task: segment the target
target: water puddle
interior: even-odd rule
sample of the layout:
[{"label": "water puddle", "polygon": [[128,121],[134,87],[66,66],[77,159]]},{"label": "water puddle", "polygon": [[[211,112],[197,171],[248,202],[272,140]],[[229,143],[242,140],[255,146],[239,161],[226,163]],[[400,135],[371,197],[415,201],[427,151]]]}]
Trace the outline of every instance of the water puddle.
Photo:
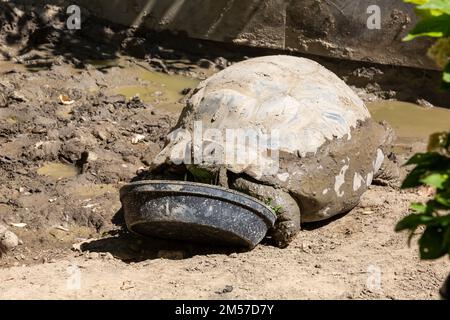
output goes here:
[{"label": "water puddle", "polygon": [[450,109],[440,108],[441,107],[425,108],[411,103],[396,101],[379,101],[368,103],[367,106],[374,119],[378,121],[385,120],[393,127],[399,140],[420,140],[427,141],[429,136],[433,133],[437,132],[450,130]]},{"label": "water puddle", "polygon": [[199,84],[200,80],[180,75],[171,75],[147,69],[145,61],[128,61],[125,56],[114,59],[100,60],[87,60],[86,63],[103,72],[108,72],[107,69],[115,67],[121,68],[118,70],[114,70],[115,76],[125,79],[134,79],[134,81],[128,85],[122,83],[106,92],[112,95],[121,94],[130,99],[137,95],[141,100],[158,108],[173,112],[180,112],[183,107],[179,102],[184,96],[182,91],[187,88],[194,88]]},{"label": "water puddle", "polygon": [[37,170],[38,175],[48,176],[57,180],[65,178],[72,178],[78,175],[79,171],[75,166],[67,164],[59,163],[47,163]]},{"label": "water puddle", "polygon": [[194,79],[179,75],[170,75],[158,72],[151,71],[138,67],[132,67],[137,77],[145,84],[134,86],[124,86],[113,89],[113,94],[122,94],[129,100],[137,94],[143,102],[152,104],[159,108],[173,112],[180,112],[183,107],[179,102],[184,97],[182,91],[187,88],[195,88],[201,80]]}]

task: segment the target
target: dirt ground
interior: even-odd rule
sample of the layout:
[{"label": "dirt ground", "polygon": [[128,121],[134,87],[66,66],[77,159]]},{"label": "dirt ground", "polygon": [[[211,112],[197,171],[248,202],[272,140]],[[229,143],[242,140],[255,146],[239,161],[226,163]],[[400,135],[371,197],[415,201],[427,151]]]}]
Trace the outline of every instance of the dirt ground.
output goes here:
[{"label": "dirt ground", "polygon": [[[417,247],[407,248],[404,234],[396,234],[393,230],[393,224],[406,212],[409,201],[424,198],[417,192],[402,192],[382,187],[374,187],[365,194],[360,206],[345,216],[319,228],[303,231],[288,248],[282,250],[262,244],[252,251],[244,253],[215,252],[197,254],[183,245],[150,243],[150,246],[140,245],[128,240],[127,244],[119,238],[105,238],[93,241],[91,253],[79,253],[61,249],[55,261],[40,262],[31,266],[19,259],[18,266],[3,269],[0,274],[0,288],[1,298],[10,299],[73,299],[211,299],[439,299],[438,290],[448,272],[449,262],[445,260],[426,262],[418,260]],[[142,261],[127,263],[109,256],[122,257],[119,246],[127,246],[128,252],[142,254],[142,248],[148,251]],[[26,242],[15,255],[32,249]],[[79,285],[73,283],[78,278]],[[380,286],[376,286],[379,278]]]},{"label": "dirt ground", "polygon": [[[88,33],[66,34],[57,23],[58,7],[48,7],[38,14],[20,12],[0,2],[0,221],[21,238],[20,246],[0,258],[0,299],[7,299],[122,299],[198,299],[437,299],[439,289],[450,269],[449,260],[419,261],[417,246],[407,247],[406,235],[393,232],[394,224],[405,215],[410,202],[426,199],[430,195],[427,189],[401,191],[395,186],[372,186],[355,209],[343,216],[323,224],[308,225],[288,248],[280,250],[264,242],[250,252],[236,252],[228,248],[215,248],[158,240],[146,240],[130,235],[123,227],[118,190],[145,170],[164,143],[165,136],[176,122],[183,96],[201,79],[244,57],[231,54],[225,57],[210,52],[202,57],[161,46],[136,35],[136,31],[101,28],[95,23],[92,27],[105,33],[105,43],[99,43],[90,38]],[[377,89],[370,91],[366,85],[355,89],[366,101],[397,96],[389,90]],[[401,146],[400,164],[413,152],[423,150],[426,141],[418,139],[414,144]],[[69,105],[61,104],[60,94],[75,102]],[[135,89],[144,93],[139,97],[127,96]],[[369,68],[360,77],[378,73]],[[173,78],[167,78],[153,71],[161,71]],[[359,66],[352,74],[356,76],[362,70]],[[421,97],[408,96],[411,101]]]}]

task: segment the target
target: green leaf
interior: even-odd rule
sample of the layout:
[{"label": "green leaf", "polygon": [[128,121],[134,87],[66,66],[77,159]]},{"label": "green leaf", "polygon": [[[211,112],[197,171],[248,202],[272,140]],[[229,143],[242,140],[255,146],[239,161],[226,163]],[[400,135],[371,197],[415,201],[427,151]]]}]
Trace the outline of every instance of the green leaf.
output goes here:
[{"label": "green leaf", "polygon": [[450,35],[450,15],[446,14],[443,14],[439,16],[434,16],[425,18],[418,22],[416,25],[403,40],[405,41],[409,41],[416,38],[421,36],[438,37],[446,37]]},{"label": "green leaf", "polygon": [[419,240],[420,255],[422,259],[436,259],[448,253],[448,249],[444,242],[444,229],[441,227],[430,226],[426,228],[426,229]]},{"label": "green leaf", "polygon": [[416,187],[423,184],[426,177],[434,173],[449,174],[448,168],[450,168],[450,158],[440,154],[436,152],[430,152],[426,153],[422,153],[416,154],[408,160],[405,165],[409,165],[416,164],[416,166],[407,176],[402,183],[401,188],[409,188]]},{"label": "green leaf", "polygon": [[423,183],[430,186],[435,187],[439,189],[443,189],[445,183],[448,179],[449,178],[447,174],[445,173],[432,173],[428,175],[420,180]]},{"label": "green leaf", "polygon": [[444,82],[443,86],[447,85],[448,87],[450,84],[450,61],[445,67],[443,71],[442,81]]},{"label": "green leaf", "polygon": [[407,216],[397,223],[395,230],[397,232],[405,230],[409,230],[414,231],[421,225],[426,224],[435,219],[431,216],[424,214],[412,214]]},{"label": "green leaf", "polygon": [[450,14],[450,1],[448,0],[430,0],[418,6],[418,9],[423,10],[434,10],[442,13],[449,14]]},{"label": "green leaf", "polygon": [[429,152],[427,153],[418,153],[413,156],[407,161],[405,165],[417,164],[418,165],[432,165],[438,162],[443,160],[441,155],[437,153],[433,152]]},{"label": "green leaf", "polygon": [[417,213],[426,213],[427,209],[427,205],[420,203],[412,203],[409,208]]},{"label": "green leaf", "polygon": [[401,187],[402,189],[413,188],[422,185],[421,180],[422,175],[425,173],[425,170],[419,168],[415,168],[408,174],[402,183]]},{"label": "green leaf", "polygon": [[440,204],[445,207],[450,208],[450,191],[445,191],[447,192],[439,193],[435,196],[435,200]]},{"label": "green leaf", "polygon": [[419,5],[422,5],[428,2],[430,0],[404,0],[405,3],[411,3]]},{"label": "green leaf", "polygon": [[429,161],[430,157],[430,154],[428,153],[416,153],[418,154],[414,154],[405,164],[405,165],[418,164],[422,163],[426,161]]}]

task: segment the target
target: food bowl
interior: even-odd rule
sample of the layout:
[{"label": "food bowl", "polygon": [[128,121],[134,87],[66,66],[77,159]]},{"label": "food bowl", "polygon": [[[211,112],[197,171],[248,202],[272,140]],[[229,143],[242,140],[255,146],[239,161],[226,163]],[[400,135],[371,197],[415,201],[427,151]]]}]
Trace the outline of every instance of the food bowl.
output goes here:
[{"label": "food bowl", "polygon": [[253,197],[228,189],[216,186],[190,182],[153,180],[151,181],[139,181],[125,185],[120,191],[120,196],[123,207],[126,225],[130,231],[142,236],[207,243],[213,245],[219,245],[236,246],[253,248],[264,238],[267,232],[274,224],[276,216],[270,208]]}]

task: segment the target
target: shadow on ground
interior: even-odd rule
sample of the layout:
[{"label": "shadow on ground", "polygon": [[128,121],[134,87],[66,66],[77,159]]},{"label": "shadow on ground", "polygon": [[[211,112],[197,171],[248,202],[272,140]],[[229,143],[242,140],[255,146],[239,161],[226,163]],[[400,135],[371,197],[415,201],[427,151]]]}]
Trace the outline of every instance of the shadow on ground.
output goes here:
[{"label": "shadow on ground", "polygon": [[126,262],[138,262],[153,259],[157,259],[162,258],[167,259],[178,260],[190,258],[197,255],[220,254],[228,255],[235,252],[241,252],[246,250],[240,250],[235,248],[215,247],[198,244],[152,238],[142,238],[127,231],[121,230],[115,234],[109,235],[104,238],[85,243],[81,245],[81,251],[86,252],[109,253],[116,258]]},{"label": "shadow on ground", "polygon": [[228,255],[237,252],[245,252],[249,249],[231,247],[215,246],[199,243],[192,243],[183,241],[167,240],[163,239],[142,237],[129,232],[126,227],[123,217],[123,211],[121,208],[115,215],[112,220],[113,224],[121,228],[116,230],[105,233],[105,237],[88,242],[82,244],[80,248],[82,252],[86,252],[109,253],[116,258],[126,262],[138,262],[153,259],[165,258],[166,259],[178,260],[190,258],[197,255],[220,254]]},{"label": "shadow on ground", "polygon": [[331,217],[325,220],[314,222],[303,223],[301,227],[302,227],[302,230],[310,231],[321,228],[330,224],[331,224],[336,221],[347,215],[351,210],[350,211],[339,214]]}]

